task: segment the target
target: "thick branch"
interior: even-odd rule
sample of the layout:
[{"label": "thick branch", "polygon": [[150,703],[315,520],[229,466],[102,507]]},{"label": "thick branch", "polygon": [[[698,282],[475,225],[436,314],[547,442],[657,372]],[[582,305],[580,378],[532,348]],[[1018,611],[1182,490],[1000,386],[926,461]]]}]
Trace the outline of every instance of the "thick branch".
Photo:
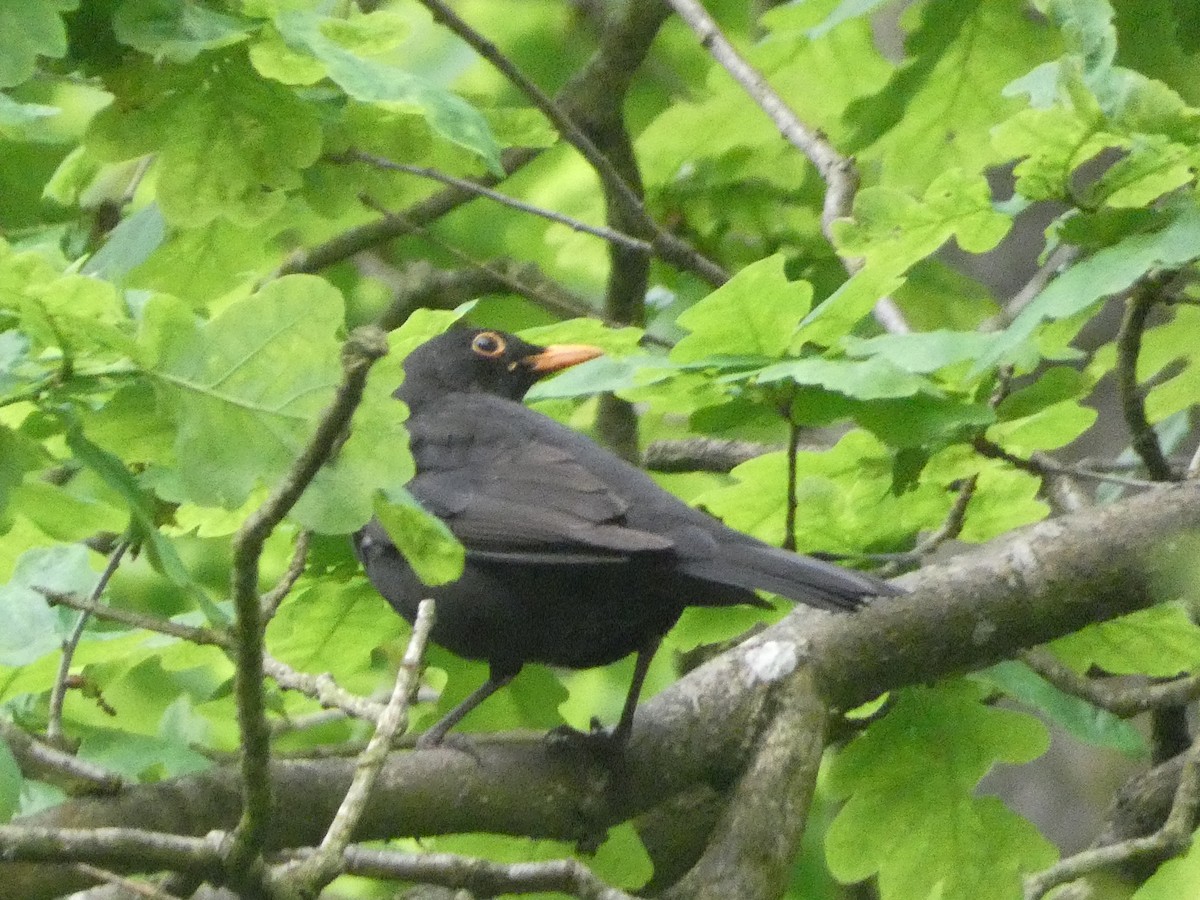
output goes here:
[{"label": "thick branch", "polygon": [[[585,772],[548,752],[542,741],[478,743],[479,761],[453,750],[392,754],[384,767],[355,839],[475,831],[577,840],[583,824],[622,822],[698,784],[725,784],[739,772],[773,693],[793,675],[782,667],[775,682],[764,680],[754,658],[769,641],[795,648],[797,664],[809,659],[823,702],[848,709],[887,690],[989,665],[1089,624],[1144,608],[1159,599],[1153,589],[1159,574],[1182,563],[1175,555],[1189,552],[1173,538],[1200,525],[1200,485],[1183,482],[1097,510],[1038,524],[989,546],[904,578],[913,594],[880,602],[853,616],[832,617],[803,607],[740,647],[705,664],[647,703],[638,715],[627,756],[626,789],[596,808]],[[240,811],[239,780],[235,771],[221,770],[132,789],[117,797],[78,799],[31,818],[26,823],[80,828],[125,824],[156,830],[204,834],[229,827]],[[353,761],[329,760],[275,763],[270,769],[273,810],[268,846],[310,846],[318,843],[351,781]],[[82,883],[77,872],[45,865],[0,867],[0,900],[35,900],[65,892]],[[40,860],[63,858],[49,851]]]},{"label": "thick branch", "polygon": [[[811,680],[811,672],[804,666],[777,692],[768,714],[769,720],[748,767],[729,797],[728,804],[696,865],[665,894],[666,900],[723,900],[734,896],[746,900],[772,900],[784,894],[805,826],[825,745],[828,713]],[[751,672],[769,671],[782,662],[790,667],[797,648],[771,641],[759,647]]]}]

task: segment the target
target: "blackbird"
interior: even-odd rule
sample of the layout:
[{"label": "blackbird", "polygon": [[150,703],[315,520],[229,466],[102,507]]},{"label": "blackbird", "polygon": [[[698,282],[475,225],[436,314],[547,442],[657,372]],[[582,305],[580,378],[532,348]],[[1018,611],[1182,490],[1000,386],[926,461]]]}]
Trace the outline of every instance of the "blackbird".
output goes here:
[{"label": "blackbird", "polygon": [[431,640],[460,656],[489,663],[489,679],[420,737],[418,747],[436,746],[459,720],[514,677],[527,661],[576,669],[605,665],[636,651],[635,672],[618,725],[607,737],[618,748],[629,736],[638,696],[653,653],[687,606],[768,605],[753,593],[758,588],[832,611],[853,611],[867,596],[897,593],[889,585],[871,576],[774,547],[732,529],[662,489],[641,470],[556,421],[522,405],[521,399],[538,379],[602,354],[600,349],[583,345],[536,346],[501,331],[456,327],[416,348],[404,362],[405,379],[395,395],[410,407],[408,425],[416,473],[407,487],[427,511],[441,518],[466,549],[465,569],[459,580],[433,588],[423,584],[376,520],[354,535],[355,549],[373,586],[411,623],[421,598],[434,597],[437,611]]}]

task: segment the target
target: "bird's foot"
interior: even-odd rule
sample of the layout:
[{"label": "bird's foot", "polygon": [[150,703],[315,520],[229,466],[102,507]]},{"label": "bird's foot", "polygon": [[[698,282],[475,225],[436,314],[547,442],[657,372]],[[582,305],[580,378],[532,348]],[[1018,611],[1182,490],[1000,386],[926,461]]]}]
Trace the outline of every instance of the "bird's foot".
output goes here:
[{"label": "bird's foot", "polygon": [[413,748],[418,751],[435,750],[452,750],[467,755],[478,764],[482,762],[478,748],[470,738],[460,734],[439,732],[434,728],[418,737]]},{"label": "bird's foot", "polygon": [[547,748],[553,753],[570,756],[577,756],[581,753],[600,761],[609,761],[619,757],[623,752],[626,741],[626,735],[618,734],[617,729],[603,727],[599,719],[593,716],[588,731],[581,731],[563,724],[546,733]]}]

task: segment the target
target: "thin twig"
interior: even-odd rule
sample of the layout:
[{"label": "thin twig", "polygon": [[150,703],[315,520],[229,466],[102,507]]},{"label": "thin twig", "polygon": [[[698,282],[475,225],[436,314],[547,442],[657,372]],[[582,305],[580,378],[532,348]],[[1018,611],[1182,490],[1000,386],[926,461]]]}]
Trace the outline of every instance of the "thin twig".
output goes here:
[{"label": "thin twig", "polygon": [[1160,830],[1151,835],[1122,841],[1102,847],[1087,849],[1062,861],[1042,872],[1026,879],[1024,892],[1025,900],[1038,900],[1054,888],[1090,874],[1138,859],[1161,860],[1184,852],[1191,843],[1191,836],[1200,802],[1200,745],[1195,745],[1189,752],[1167,821]]},{"label": "thin twig", "polygon": [[958,537],[965,523],[967,510],[976,490],[978,479],[978,473],[964,479],[958,490],[953,504],[939,528],[917,543],[910,552],[890,555],[886,564],[877,574],[883,577],[888,577],[899,573],[902,569],[920,564],[925,558],[934,552],[945,543]]},{"label": "thin twig", "polygon": [[491,189],[473,180],[455,177],[427,167],[401,163],[354,149],[330,158],[334,162],[361,162],[380,168],[417,175],[471,192],[503,205],[564,225],[578,232],[586,233],[615,244],[645,253],[653,252],[653,245],[648,242],[604,226],[595,226],[569,216],[522,201]]},{"label": "thin twig", "polygon": [[272,736],[278,738],[288,734],[346,721],[348,717],[344,710],[336,708],[328,708],[310,713],[275,719],[270,722]]},{"label": "thin twig", "polygon": [[62,863],[67,860],[105,866],[127,865],[133,859],[145,871],[175,870],[199,872],[216,876],[220,873],[222,847],[211,837],[199,838],[133,828],[102,827],[82,828],[63,828],[9,824],[0,826],[0,842],[6,862]]},{"label": "thin twig", "polygon": [[299,672],[266,653],[263,660],[264,672],[283,689],[299,692],[317,701],[327,709],[337,709],[353,717],[367,721],[376,722],[383,711],[384,704],[354,694],[338,686],[330,674],[325,673],[316,675]]},{"label": "thin twig", "polygon": [[98,618],[181,639],[195,644],[218,646],[228,650],[232,649],[233,643],[227,632],[211,628],[187,625],[132,611],[81,600],[72,595],[40,588],[34,588],[52,603],[87,612]]},{"label": "thin twig", "polygon": [[734,47],[721,31],[718,25],[697,0],[665,0],[697,36],[701,44],[721,67],[725,69],[772,121],[787,141],[804,154],[816,168],[827,187],[822,218],[822,228],[832,242],[831,222],[849,214],[858,184],[858,176],[852,160],[841,155],[821,132],[804,123],[763,77]]},{"label": "thin twig", "polygon": [[1018,468],[1040,477],[1053,474],[1079,479],[1116,484],[1137,489],[1152,489],[1163,486],[1164,482],[1131,478],[1107,472],[1101,472],[1057,463],[1044,454],[1036,453],[1027,458],[1011,453],[996,443],[980,435],[973,440],[972,445],[975,451],[988,458],[1004,460]]},{"label": "thin twig", "polygon": [[[859,184],[859,176],[853,160],[839,153],[823,133],[802,121],[762,75],[736,50],[698,0],[665,0],[696,35],[702,45],[720,66],[724,68],[771,120],[787,141],[809,159],[826,185],[821,220],[822,231],[832,246],[837,247],[833,230],[833,221],[850,215]],[[874,315],[878,323],[890,333],[908,333],[910,329],[902,313],[891,297],[884,297],[876,303]],[[852,275],[863,267],[862,260],[838,255],[847,272]]]},{"label": "thin twig", "polygon": [[265,501],[248,517],[234,537],[231,591],[236,616],[234,630],[236,672],[234,690],[241,741],[241,770],[244,806],[229,856],[229,874],[236,888],[243,885],[264,847],[271,809],[270,776],[270,734],[263,695],[265,622],[262,616],[258,587],[260,560],[265,541],[300,497],[335,448],[361,398],[371,365],[387,353],[386,335],[370,325],[351,332],[342,350],[343,379],[330,406],[324,411],[312,437],[283,480],[274,487]]},{"label": "thin twig", "polygon": [[0,718],[0,739],[6,743],[24,773],[31,777],[65,786],[69,791],[111,795],[117,793],[127,786],[127,782],[123,776],[76,757],[29,734],[15,724],[4,718]]},{"label": "thin twig", "polygon": [[442,0],[420,0],[434,18],[462,39],[520,90],[553,125],[565,141],[572,145],[595,170],[605,188],[606,194],[620,204],[625,215],[643,230],[657,254],[670,263],[697,275],[713,286],[718,286],[730,278],[724,269],[676,236],[665,230],[646,212],[643,202],[634,189],[582,128],[550,97],[544,92],[492,43],[460,17]]},{"label": "thin twig", "polygon": [[997,330],[1011,324],[1019,312],[1038,296],[1052,278],[1071,264],[1079,254],[1079,248],[1065,244],[1060,244],[1030,278],[995,317],[984,324],[983,330]]},{"label": "thin twig", "polygon": [[[62,716],[72,660],[90,617],[90,611],[83,610],[79,615],[69,637],[64,641],[57,675],[51,692],[47,725],[47,739],[58,746],[63,740]],[[96,605],[130,546],[130,540],[127,535],[116,546],[110,555],[108,561],[88,599],[89,605]]]},{"label": "thin twig", "polygon": [[798,452],[800,441],[800,427],[789,415],[788,419],[789,427],[789,436],[786,453],[787,479],[786,491],[785,532],[781,548],[794,552],[796,548],[796,534],[797,498],[796,494],[797,484],[797,470]]},{"label": "thin twig", "polygon": [[[408,207],[402,216],[384,218],[353,227],[316,246],[292,253],[268,278],[297,273],[315,273],[373,247],[407,234],[412,230],[409,223],[424,224],[432,223],[475,198],[475,194],[470,194],[456,188],[447,188]],[[539,155],[541,150],[526,148],[506,150],[501,156],[502,167],[507,175],[517,171]],[[498,183],[501,179],[493,175],[480,176],[479,182],[489,185]]]},{"label": "thin twig", "polygon": [[300,886],[301,894],[316,896],[343,870],[343,855],[364,812],[378,776],[387,758],[394,737],[407,728],[410,698],[420,673],[422,660],[435,619],[434,600],[426,599],[420,602],[411,637],[399,668],[391,696],[365,749],[359,757],[351,784],[320,845],[315,853],[293,870],[286,870],[279,876],[291,884]]},{"label": "thin twig", "polygon": [[931,553],[948,540],[952,540],[960,534],[965,521],[967,509],[974,495],[978,481],[978,474],[973,474],[964,480],[958,491],[955,501],[941,526],[918,544],[914,551],[923,556]]},{"label": "thin twig", "polygon": [[[568,296],[566,291],[545,292],[541,286],[532,284],[522,279],[532,270],[523,269],[517,274],[472,258],[467,254],[437,237],[432,231],[417,223],[410,221],[408,230],[455,257],[465,264],[489,275],[499,284],[505,286],[514,293],[528,298],[552,312],[570,317],[584,317],[597,318],[609,324],[614,324],[598,316],[595,309],[584,301]],[[403,219],[403,214],[391,212],[369,196],[364,195],[359,197],[362,203],[388,219]]]},{"label": "thin twig", "polygon": [[[636,900],[631,895],[605,884],[584,865],[573,859],[507,864],[446,853],[430,853],[416,854],[352,845],[342,854],[345,873],[368,877],[437,885],[470,892],[474,896],[489,897],[498,895],[561,892],[586,900]],[[297,850],[278,854],[285,860],[304,860],[313,854],[314,850]]]},{"label": "thin twig", "polygon": [[260,603],[264,619],[269,620],[274,616],[279,606],[289,593],[303,572],[311,539],[311,531],[301,530],[297,536],[292,559],[280,580],[272,589],[262,595]]},{"label": "thin twig", "polygon": [[1163,452],[1156,433],[1146,418],[1144,397],[1138,383],[1137,367],[1143,333],[1149,313],[1156,301],[1161,285],[1159,279],[1150,279],[1133,291],[1126,301],[1126,309],[1116,340],[1117,356],[1116,377],[1123,415],[1130,434],[1132,447],[1144,463],[1152,479],[1156,481],[1170,481],[1176,478]]},{"label": "thin twig", "polygon": [[1060,662],[1046,650],[1031,650],[1022,655],[1023,661],[1040,676],[1062,691],[1085,700],[1122,718],[1128,718],[1158,708],[1188,703],[1200,697],[1200,676],[1189,676],[1139,687],[1116,686],[1080,675]]}]

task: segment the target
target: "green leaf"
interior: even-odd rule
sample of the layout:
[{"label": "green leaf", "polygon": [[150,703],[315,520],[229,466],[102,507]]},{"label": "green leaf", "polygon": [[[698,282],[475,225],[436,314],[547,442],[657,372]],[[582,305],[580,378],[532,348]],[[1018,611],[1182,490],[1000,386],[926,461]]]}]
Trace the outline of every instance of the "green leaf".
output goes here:
[{"label": "green leaf", "polygon": [[463,547],[441,520],[425,511],[407,491],[401,488],[387,491],[375,503],[375,513],[388,534],[422,581],[430,585],[440,585],[455,580],[462,574],[465,555]]},{"label": "green leaf", "polygon": [[348,584],[325,579],[301,586],[286,599],[271,622],[267,634],[267,649],[273,655],[300,670],[312,673],[329,673],[346,689],[369,694],[379,688],[381,680],[388,675],[375,670],[371,652],[404,634],[407,627],[404,621],[364,579],[358,577]]},{"label": "green leaf", "polygon": [[15,492],[19,491],[26,473],[35,468],[42,459],[41,449],[37,444],[5,426],[0,425],[0,534],[12,524],[8,507]]},{"label": "green leaf", "polygon": [[89,566],[87,549],[80,544],[31,549],[21,556],[10,581],[0,588],[0,665],[11,666],[25,665],[59,649],[69,629],[69,623],[79,614],[64,608],[51,608],[38,588],[85,598],[93,589],[99,577]]},{"label": "green leaf", "polygon": [[976,476],[978,480],[975,492],[968,506],[966,520],[958,539],[972,543],[986,542],[1017,527],[1043,520],[1050,512],[1049,506],[1038,498],[1043,486],[1039,477],[1017,469],[1002,460],[983,460],[966,445],[956,444],[945,448],[934,455],[924,468],[923,479],[949,487],[968,477]]},{"label": "green leaf", "polygon": [[201,753],[177,742],[153,735],[94,726],[78,729],[84,732],[80,748],[80,756],[107,769],[124,775],[131,779],[160,780],[172,776],[190,774],[212,767],[212,761]]},{"label": "green leaf", "polygon": [[1133,894],[1130,900],[1178,900],[1195,896],[1196,886],[1200,881],[1200,833],[1193,833],[1191,844],[1185,853],[1163,863]]},{"label": "green leaf", "polygon": [[152,204],[125,218],[110,232],[106,241],[85,263],[82,270],[84,275],[93,275],[112,282],[120,282],[135,268],[145,262],[163,243],[166,237],[166,223],[158,204]]},{"label": "green leaf", "polygon": [[633,823],[626,822],[609,829],[605,839],[589,862],[589,866],[605,883],[629,890],[636,890],[648,882],[653,873],[653,864]]},{"label": "green leaf", "polygon": [[37,141],[50,138],[45,136],[45,121],[61,114],[59,107],[38,104],[18,102],[0,92],[0,137],[15,141]]},{"label": "green leaf", "polygon": [[[681,186],[712,195],[718,217],[726,215],[730,205],[746,205],[751,183],[778,182],[793,185],[804,173],[793,153],[781,153],[778,129],[759,109],[745,103],[744,91],[718,66],[713,65],[695,101],[678,102],[661,111],[637,139],[638,162],[649,186],[668,194]],[[759,22],[772,33],[765,39],[746,43],[744,53],[802,121],[820,129],[840,148],[847,129],[842,114],[849,102],[875,94],[885,83],[891,68],[875,46],[869,21],[861,20],[844,24],[818,40],[811,32],[824,4],[805,3],[775,6]],[[789,202],[775,202],[762,212],[777,221],[788,214]],[[822,91],[810,90],[812,72],[828,73]],[[729,181],[723,194],[704,177],[710,174]],[[722,122],[722,128],[712,129],[712,122]]]},{"label": "green leaf", "polygon": [[6,742],[0,740],[0,822],[7,822],[16,814],[19,808],[23,777],[18,764],[11,750]]},{"label": "green leaf", "polygon": [[886,359],[873,357],[861,361],[836,359],[808,358],[778,363],[747,373],[755,383],[768,384],[786,380],[797,384],[819,386],[861,400],[868,400],[911,396],[922,390],[934,388],[931,383],[896,366]]},{"label": "green leaf", "polygon": [[1105,171],[1103,175],[1088,187],[1080,199],[1081,204],[1092,208],[1105,204],[1115,207],[1136,208],[1147,206],[1163,195],[1192,182],[1197,156],[1195,149],[1173,141],[1162,135],[1138,135],[1132,141],[1126,154]]},{"label": "green leaf", "polygon": [[589,396],[606,392],[615,392],[639,387],[669,378],[672,373],[663,356],[639,355],[617,358],[605,356],[572,367],[553,377],[537,382],[526,396],[527,402],[574,397]]},{"label": "green leaf", "polygon": [[40,480],[29,479],[16,489],[13,496],[23,515],[38,526],[46,534],[56,540],[65,542],[81,540],[100,532],[120,533],[128,521],[127,511],[92,497],[82,496],[70,490],[74,485],[63,487]]},{"label": "green leaf", "polygon": [[951,366],[974,360],[990,346],[995,336],[985,333],[939,329],[934,331],[883,335],[867,339],[850,338],[845,351],[849,357],[881,359],[906,372],[916,374],[930,374]]},{"label": "green leaf", "polygon": [[432,129],[446,139],[479,155],[496,174],[503,174],[498,147],[481,113],[458,96],[420,77],[387,64],[363,58],[331,36],[344,27],[319,14],[301,10],[289,10],[276,16],[275,25],[283,39],[292,50],[307,53],[322,63],[329,77],[352,98],[369,103],[384,102],[410,104],[421,110]]},{"label": "green leaf", "polygon": [[1147,756],[1148,747],[1140,731],[1130,723],[1078,697],[1067,694],[1045,680],[1024,663],[1016,661],[1005,661],[969,676],[972,679],[993,686],[1007,695],[1038,710],[1073,736],[1093,746],[1114,749],[1133,759],[1142,759]]},{"label": "green leaf", "polygon": [[23,83],[33,75],[39,56],[55,58],[63,56],[67,50],[67,37],[60,13],[76,8],[79,0],[0,0],[0,88],[10,87]]},{"label": "green leaf", "polygon": [[156,68],[132,65],[124,73],[127,102],[106,108],[94,118],[87,136],[87,147],[101,159],[116,161],[156,153],[157,182],[156,195],[167,222],[192,229],[222,218],[244,225],[258,224],[282,209],[288,192],[302,187],[302,172],[318,160],[322,138],[316,111],[284,86],[259,78],[246,62],[230,57],[214,64],[202,58],[187,66]]},{"label": "green leaf", "polygon": [[551,324],[522,330],[520,336],[531,343],[542,346],[552,344],[575,343],[600,347],[610,356],[626,356],[640,352],[639,343],[644,333],[641,328],[627,327],[614,328],[594,318],[575,318]]},{"label": "green leaf", "polygon": [[900,399],[867,402],[854,404],[849,411],[855,421],[891,446],[899,448],[933,448],[961,440],[994,422],[994,413],[986,404],[965,402],[961,400],[921,394]]},{"label": "green leaf", "polygon": [[183,483],[191,499],[202,504],[238,507],[257,484],[273,485],[291,466],[313,431],[316,418],[331,400],[340,376],[336,333],[343,321],[342,296],[326,282],[313,276],[295,275],[273,281],[255,295],[233,303],[206,325],[198,325],[183,305],[158,296],[145,309],[141,342],[146,367],[179,422],[175,448]]},{"label": "green leaf", "polygon": [[895,73],[885,89],[850,106],[846,116],[857,129],[851,141],[840,149],[855,154],[866,169],[881,167],[884,184],[920,190],[948,170],[958,167],[979,172],[1001,160],[990,144],[990,129],[1009,115],[1018,104],[1001,93],[1004,86],[1059,50],[1055,32],[1024,13],[1022,0],[937,0],[912,9],[921,20],[904,45],[908,59]]},{"label": "green leaf", "polygon": [[845,256],[864,257],[867,263],[804,320],[800,333],[803,338],[828,345],[836,341],[865,316],[879,299],[900,287],[905,272],[953,237],[963,249],[976,253],[988,251],[1006,235],[1012,221],[993,208],[988,185],[984,177],[953,169],[936,177],[919,200],[905,191],[887,187],[869,187],[857,193],[851,218],[834,221],[834,235],[839,249]]},{"label": "green leaf", "polygon": [[1163,604],[1110,621],[1098,623],[1052,642],[1049,646],[1064,663],[1078,672],[1086,672],[1093,666],[1115,675],[1139,674],[1154,677],[1171,677],[1200,668],[1200,627],[1193,623],[1184,609],[1176,604]]},{"label": "green leaf", "polygon": [[[860,552],[864,546],[896,544],[921,528],[940,520],[947,502],[944,491],[931,485],[901,499],[892,491],[892,455],[867,433],[853,430],[828,451],[797,453],[797,545],[803,549],[847,553]],[[709,490],[694,499],[695,504],[708,510],[730,526],[777,546],[783,543],[786,516],[787,480],[786,454],[779,452],[756,457],[732,469],[734,484]]]},{"label": "green leaf", "polygon": [[988,438],[1015,453],[1025,455],[1035,451],[1056,449],[1072,441],[1089,428],[1097,420],[1098,412],[1080,402],[1090,394],[1093,382],[1073,369],[1061,366],[1047,369],[1034,384],[1015,392],[1004,400],[997,409],[998,423],[988,430]]},{"label": "green leaf", "polygon": [[1071,196],[1071,174],[1080,166],[1108,147],[1122,147],[1128,142],[1121,136],[1101,131],[1095,117],[1086,118],[1072,108],[1054,106],[1047,109],[1028,109],[1020,112],[997,127],[992,135],[997,151],[1008,159],[1024,158],[1014,169],[1017,179],[1016,188],[1020,195],[1030,200],[1057,199]]},{"label": "green leaf", "polygon": [[716,355],[739,355],[778,358],[786,353],[797,325],[811,308],[813,288],[808,283],[789,281],[784,271],[784,257],[777,254],[746,267],[725,284],[679,316],[677,323],[691,333],[678,342],[669,355],[672,362],[687,363]]},{"label": "green leaf", "polygon": [[[1137,362],[1137,378],[1140,383],[1151,381],[1153,385],[1146,395],[1146,415],[1153,425],[1177,413],[1191,408],[1200,389],[1200,371],[1195,352],[1195,336],[1200,325],[1200,309],[1183,305],[1173,307],[1171,321],[1145,329]],[[1092,377],[1098,377],[1112,370],[1116,361],[1116,344],[1109,343],[1097,351],[1088,370]]]},{"label": "green leaf", "polygon": [[401,329],[389,335],[389,355],[374,365],[352,422],[350,435],[335,457],[323,466],[291,512],[291,517],[307,528],[324,534],[346,534],[361,528],[371,518],[378,490],[402,490],[414,473],[406,429],[407,407],[392,395],[403,377],[401,355],[410,338]]},{"label": "green leaf", "polygon": [[1149,271],[1156,268],[1176,268],[1200,256],[1200,208],[1189,200],[1178,205],[1170,222],[1159,231],[1147,234],[1135,234],[1082,260],[1056,277],[1022,310],[989,351],[984,354],[973,370],[976,374],[1012,359],[1020,347],[1032,338],[1041,323],[1067,318],[1085,310],[1102,299],[1126,290]]},{"label": "green leaf", "polygon": [[119,458],[92,443],[77,425],[72,424],[67,430],[66,441],[76,458],[93,471],[127,503],[136,537],[144,541],[153,561],[175,585],[194,589],[202,605],[207,603],[207,598],[195,585],[171,543],[159,532],[152,502]]},{"label": "green leaf", "polygon": [[211,300],[246,284],[246,273],[260,271],[276,258],[270,243],[272,232],[266,224],[250,229],[220,217],[203,226],[173,232],[169,230],[163,243],[129,274],[127,284],[172,295],[198,310],[205,309]]},{"label": "green leaf", "polygon": [[247,39],[252,27],[249,22],[208,8],[190,0],[124,0],[113,15],[113,29],[118,40],[159,60],[166,59],[176,63],[188,63],[203,51],[222,47]]},{"label": "green leaf", "polygon": [[1029,715],[982,705],[983,690],[960,680],[931,688],[908,688],[894,694],[894,707],[837,755],[829,772],[829,790],[847,800],[826,834],[826,853],[831,872],[847,884],[877,874],[882,900],[911,900],[941,889],[941,896],[1004,900],[1022,897],[1021,875],[1043,868],[1056,858],[1054,847],[1029,824],[994,799],[973,796],[979,780],[998,762],[1020,764],[1042,755],[1049,743],[1046,728]]}]

